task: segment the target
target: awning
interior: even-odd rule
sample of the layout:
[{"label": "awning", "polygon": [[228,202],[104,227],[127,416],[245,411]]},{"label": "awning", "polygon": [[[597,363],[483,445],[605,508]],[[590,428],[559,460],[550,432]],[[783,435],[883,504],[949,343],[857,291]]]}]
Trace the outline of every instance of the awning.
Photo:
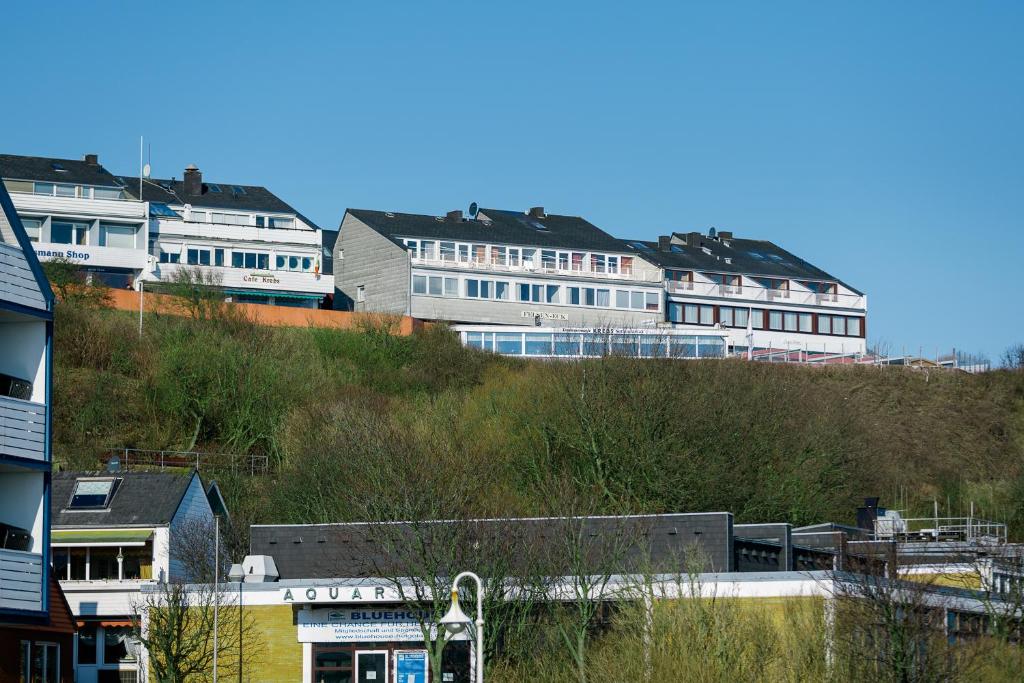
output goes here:
[{"label": "awning", "polygon": [[152,536],[153,531],[149,529],[115,529],[113,530],[53,530],[51,536],[51,543],[55,545],[98,545],[102,544],[130,546],[134,545],[141,546]]},{"label": "awning", "polygon": [[133,622],[129,619],[118,619],[112,620],[108,619],[97,621],[88,621],[80,619],[76,621],[77,627],[81,629],[88,625],[107,627],[133,627]]},{"label": "awning", "polygon": [[293,292],[283,292],[263,290],[249,290],[227,289],[223,292],[228,295],[261,296],[280,298],[315,300],[322,300],[326,294],[313,294]]}]

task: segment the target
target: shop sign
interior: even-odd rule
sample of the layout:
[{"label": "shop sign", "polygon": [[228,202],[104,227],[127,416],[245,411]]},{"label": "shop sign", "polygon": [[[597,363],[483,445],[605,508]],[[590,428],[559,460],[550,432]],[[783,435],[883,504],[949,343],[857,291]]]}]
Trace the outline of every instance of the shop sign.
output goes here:
[{"label": "shop sign", "polygon": [[540,311],[523,310],[521,313],[521,317],[526,318],[537,318],[549,320],[558,320],[569,321],[569,316],[565,313],[559,313]]},{"label": "shop sign", "polygon": [[269,273],[262,273],[254,272],[247,275],[242,275],[242,281],[249,283],[272,284],[280,284],[280,279]]},{"label": "shop sign", "polygon": [[368,607],[329,609],[324,608],[300,610],[297,616],[299,642],[369,642],[422,641],[424,635],[419,622],[431,619],[431,613],[399,607],[390,607],[386,609],[376,609]]},{"label": "shop sign", "polygon": [[[362,602],[390,600],[395,600],[394,589],[388,590],[381,586],[311,586],[306,588],[301,587],[280,589],[279,593],[282,601],[286,603],[344,602]],[[392,594],[388,598],[388,593]]]}]

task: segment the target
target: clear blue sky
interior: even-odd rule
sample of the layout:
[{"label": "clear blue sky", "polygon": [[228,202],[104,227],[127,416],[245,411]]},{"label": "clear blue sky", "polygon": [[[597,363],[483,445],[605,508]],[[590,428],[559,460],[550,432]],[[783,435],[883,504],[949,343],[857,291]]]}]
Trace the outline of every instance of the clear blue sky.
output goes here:
[{"label": "clear blue sky", "polygon": [[93,151],[114,172],[136,173],[139,134],[150,142],[155,176],[180,176],[185,164],[197,163],[208,179],[266,185],[323,226],[335,229],[348,206],[429,213],[480,205],[580,214],[621,238],[713,227],[777,242],[869,294],[869,337],[895,348],[982,351],[996,358],[1007,345],[1024,340],[1020,280],[1024,258],[1024,2],[807,2],[597,3],[187,2],[6,3],[0,44],[5,92],[0,121],[3,152],[70,157]]}]

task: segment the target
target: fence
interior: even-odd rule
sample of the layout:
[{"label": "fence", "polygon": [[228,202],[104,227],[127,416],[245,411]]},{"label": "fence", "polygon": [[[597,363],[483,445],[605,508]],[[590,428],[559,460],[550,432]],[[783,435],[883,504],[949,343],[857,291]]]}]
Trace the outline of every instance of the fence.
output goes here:
[{"label": "fence", "polygon": [[117,467],[128,472],[132,467],[155,468],[163,469],[170,468],[194,468],[198,470],[220,470],[229,469],[234,473],[247,471],[251,475],[263,475],[269,471],[269,457],[264,455],[232,454],[186,451],[160,450],[150,450],[123,448],[107,452],[103,460],[108,467]]}]

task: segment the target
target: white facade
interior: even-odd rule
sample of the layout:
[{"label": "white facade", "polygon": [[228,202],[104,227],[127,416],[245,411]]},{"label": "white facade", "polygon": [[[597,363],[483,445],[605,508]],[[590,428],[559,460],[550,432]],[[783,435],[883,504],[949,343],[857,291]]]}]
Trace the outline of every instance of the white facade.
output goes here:
[{"label": "white facade", "polygon": [[5,183],[40,260],[48,260],[59,257],[80,263],[85,270],[106,276],[112,286],[124,287],[147,269],[148,211],[146,203],[137,200],[119,188],[71,183],[42,182],[29,179],[5,178]]},{"label": "white facade", "polygon": [[200,268],[208,272],[233,300],[269,302],[287,305],[304,304],[313,307],[334,290],[333,278],[323,275],[322,231],[295,214],[205,209],[186,204],[168,206],[180,216],[153,216],[150,229],[155,266],[152,274],[144,279],[165,282],[173,281],[177,272],[184,268]]}]

